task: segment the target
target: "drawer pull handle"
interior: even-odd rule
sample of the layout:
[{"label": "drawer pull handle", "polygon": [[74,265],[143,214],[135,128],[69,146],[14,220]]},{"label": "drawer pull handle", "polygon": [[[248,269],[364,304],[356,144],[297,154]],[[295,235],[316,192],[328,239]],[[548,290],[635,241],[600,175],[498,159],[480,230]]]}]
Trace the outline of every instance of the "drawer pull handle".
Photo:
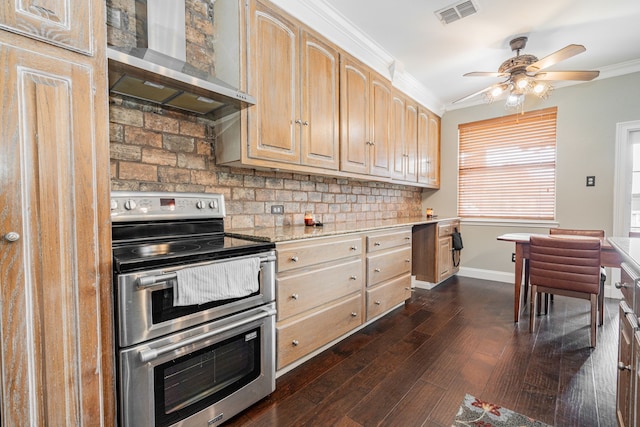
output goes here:
[{"label": "drawer pull handle", "polygon": [[350,247],[350,250],[355,251],[358,249],[357,246],[354,246]]},{"label": "drawer pull handle", "polygon": [[381,246],[381,242],[374,242],[374,246]]},{"label": "drawer pull handle", "polygon": [[381,301],[375,301],[374,304],[377,305],[381,305]]},{"label": "drawer pull handle", "polygon": [[293,346],[297,346],[299,345],[299,341],[297,340],[293,340],[292,343]]},{"label": "drawer pull handle", "polygon": [[294,293],[294,294],[291,295],[291,298],[295,300],[298,300],[299,296],[299,295]]},{"label": "drawer pull handle", "polygon": [[350,280],[357,280],[357,276],[353,275],[351,277],[350,275]]},{"label": "drawer pull handle", "polygon": [[291,261],[294,262],[296,262],[300,259],[296,256],[292,256],[294,257],[291,257]]},{"label": "drawer pull handle", "polygon": [[357,317],[357,313],[356,312],[352,312],[351,315],[353,317]]},{"label": "drawer pull handle", "polygon": [[624,371],[626,370],[631,371],[631,365],[626,365],[622,362],[619,362],[618,364],[618,368],[620,371]]},{"label": "drawer pull handle", "polygon": [[626,283],[617,282],[616,281],[615,286],[618,289],[627,288],[631,287],[630,285]]},{"label": "drawer pull handle", "polygon": [[381,272],[381,269],[380,268],[376,268],[375,267],[374,272]]}]

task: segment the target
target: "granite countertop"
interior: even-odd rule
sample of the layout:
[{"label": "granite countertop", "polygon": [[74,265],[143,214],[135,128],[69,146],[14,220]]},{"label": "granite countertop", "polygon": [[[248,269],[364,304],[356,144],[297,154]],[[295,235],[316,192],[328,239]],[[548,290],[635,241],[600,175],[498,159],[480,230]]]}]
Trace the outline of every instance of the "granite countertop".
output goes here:
[{"label": "granite countertop", "polygon": [[348,222],[330,223],[326,223],[321,227],[300,225],[256,228],[236,229],[226,229],[225,232],[228,236],[271,242],[279,242],[304,239],[309,238],[330,236],[389,228],[434,223],[458,218],[454,217],[442,218],[435,217],[431,218],[423,217],[417,217],[401,218],[378,220],[371,220]]},{"label": "granite countertop", "polygon": [[611,237],[607,239],[611,244],[620,254],[624,260],[626,262],[631,265],[634,269],[640,272],[640,238],[618,237]]}]

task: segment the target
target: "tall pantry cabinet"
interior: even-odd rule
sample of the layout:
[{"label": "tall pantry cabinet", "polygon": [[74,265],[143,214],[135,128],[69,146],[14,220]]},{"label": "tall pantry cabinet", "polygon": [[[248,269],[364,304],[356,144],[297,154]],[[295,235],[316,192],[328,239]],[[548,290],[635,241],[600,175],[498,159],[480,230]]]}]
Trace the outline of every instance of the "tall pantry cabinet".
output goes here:
[{"label": "tall pantry cabinet", "polygon": [[101,0],[50,0],[44,3],[35,1],[5,2],[0,11],[0,96],[2,120],[0,141],[0,350],[3,359],[0,368],[0,417],[3,425],[92,425],[110,425],[114,418],[110,286],[109,172],[105,40],[105,3]]}]

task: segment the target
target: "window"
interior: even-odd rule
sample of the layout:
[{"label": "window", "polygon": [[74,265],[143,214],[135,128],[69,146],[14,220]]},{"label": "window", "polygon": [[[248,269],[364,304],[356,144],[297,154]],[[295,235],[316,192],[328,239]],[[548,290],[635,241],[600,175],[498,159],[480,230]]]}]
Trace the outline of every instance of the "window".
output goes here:
[{"label": "window", "polygon": [[556,121],[557,107],[459,125],[459,170],[458,193],[458,216],[465,218],[474,218],[528,220],[553,220],[555,216]]}]

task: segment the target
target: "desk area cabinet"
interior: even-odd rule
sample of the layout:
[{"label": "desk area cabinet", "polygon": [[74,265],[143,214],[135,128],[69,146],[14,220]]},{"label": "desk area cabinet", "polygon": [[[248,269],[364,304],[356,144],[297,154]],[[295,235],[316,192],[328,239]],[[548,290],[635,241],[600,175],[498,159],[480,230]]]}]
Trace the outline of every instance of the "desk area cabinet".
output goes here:
[{"label": "desk area cabinet", "polygon": [[452,248],[452,234],[455,229],[460,230],[460,223],[459,219],[448,219],[434,223],[425,224],[413,226],[413,273],[416,279],[416,287],[424,287],[430,289],[458,272],[460,267],[454,266]]}]

